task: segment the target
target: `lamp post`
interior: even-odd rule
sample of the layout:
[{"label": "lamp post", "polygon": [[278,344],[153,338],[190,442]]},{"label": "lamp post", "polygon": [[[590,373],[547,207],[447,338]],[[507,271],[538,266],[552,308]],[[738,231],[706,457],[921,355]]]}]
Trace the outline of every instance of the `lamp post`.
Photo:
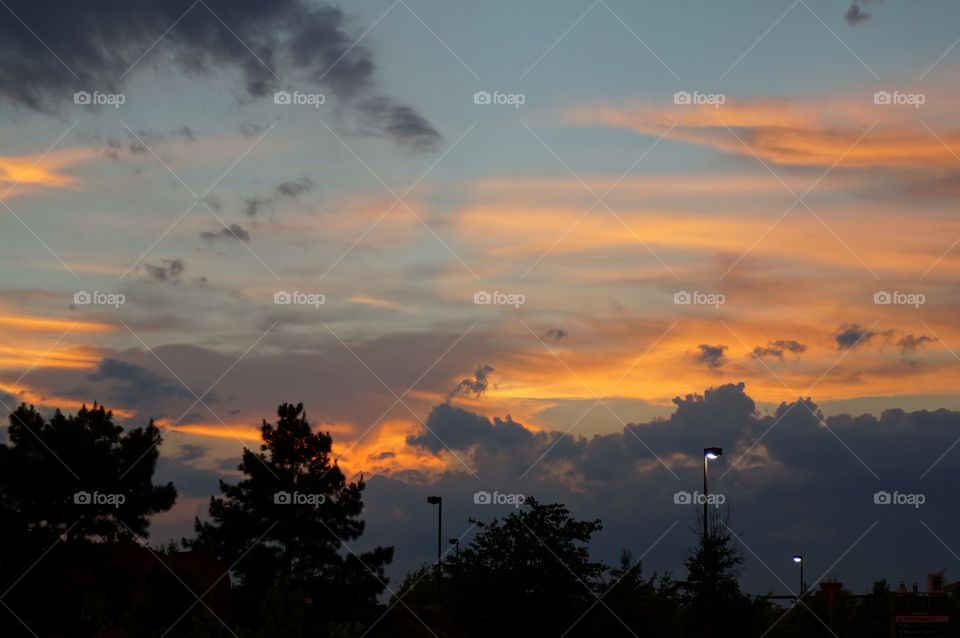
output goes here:
[{"label": "lamp post", "polygon": [[718,447],[709,447],[704,449],[703,484],[703,547],[705,551],[708,540],[708,532],[709,528],[708,519],[708,502],[707,504],[708,488],[707,477],[709,460],[714,460],[718,458],[722,455],[722,448]]},{"label": "lamp post", "polygon": [[441,573],[441,562],[442,556],[441,552],[442,542],[442,496],[427,496],[427,504],[438,505],[438,519],[437,542],[437,562],[436,567],[438,582],[438,586]]},{"label": "lamp post", "polygon": [[798,601],[801,600],[805,593],[805,585],[803,573],[803,564],[804,558],[802,554],[795,554],[792,558],[793,562],[800,566],[800,588],[799,592]]}]

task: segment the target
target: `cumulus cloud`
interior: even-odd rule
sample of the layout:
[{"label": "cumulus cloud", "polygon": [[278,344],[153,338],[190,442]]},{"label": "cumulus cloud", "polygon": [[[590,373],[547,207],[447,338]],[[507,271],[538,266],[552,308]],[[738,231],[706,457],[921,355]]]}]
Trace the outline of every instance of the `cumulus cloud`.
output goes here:
[{"label": "cumulus cloud", "polygon": [[849,7],[845,15],[845,18],[848,24],[854,26],[867,20],[871,17],[871,13],[864,12],[858,4],[854,2]]},{"label": "cumulus cloud", "polygon": [[[400,145],[420,146],[423,141],[440,135],[411,107],[393,102],[392,98],[362,97],[373,89],[373,77],[376,66],[372,54],[346,26],[345,13],[332,5],[301,0],[274,0],[266,3],[247,0],[211,0],[197,5],[190,0],[110,0],[98,3],[96,11],[71,0],[8,0],[7,8],[19,18],[0,21],[0,98],[37,111],[54,111],[62,103],[72,101],[74,91],[119,92],[129,75],[150,66],[173,66],[186,74],[201,75],[224,71],[240,71],[247,97],[260,99],[287,81],[325,86],[347,103],[360,96],[358,113],[365,117],[378,116],[377,130]],[[388,107],[371,108],[370,100],[384,100]],[[421,129],[424,137],[410,131]]]},{"label": "cumulus cloud", "polygon": [[238,224],[234,223],[228,227],[224,227],[218,232],[205,231],[200,234],[201,238],[209,242],[226,241],[234,241],[249,242],[250,238],[249,233]]},{"label": "cumulus cloud", "polygon": [[484,364],[478,366],[474,373],[472,378],[468,378],[461,380],[457,386],[449,393],[448,399],[458,395],[467,395],[472,394],[476,397],[480,397],[488,388],[490,384],[490,374],[495,371],[491,366]]},{"label": "cumulus cloud", "polygon": [[865,344],[871,340],[878,333],[862,327],[860,324],[852,323],[841,326],[840,331],[835,337],[838,349],[843,350],[850,349]]},{"label": "cumulus cloud", "polygon": [[900,347],[903,355],[914,352],[923,347],[925,344],[936,341],[934,338],[924,335],[916,336],[912,334],[906,334],[897,341],[897,346]]},{"label": "cumulus cloud", "polygon": [[794,340],[776,340],[768,343],[767,346],[758,346],[754,348],[753,355],[759,358],[770,357],[782,360],[786,351],[793,354],[798,355],[806,351],[806,345]]},{"label": "cumulus cloud", "polygon": [[508,416],[504,419],[498,418],[491,420],[486,417],[448,403],[435,405],[426,419],[426,426],[430,430],[420,435],[412,435],[407,438],[407,445],[419,447],[438,453],[448,447],[453,449],[466,450],[476,445],[495,448],[510,448],[530,441],[536,435]]},{"label": "cumulus cloud", "polygon": [[[942,546],[920,525],[919,518],[936,531],[955,527],[951,477],[959,470],[960,455],[953,453],[934,463],[955,441],[960,425],[960,412],[886,410],[880,415],[824,415],[810,396],[782,403],[772,413],[761,413],[743,383],[726,384],[674,399],[675,410],[666,418],[630,424],[621,431],[587,437],[535,429],[509,418],[488,417],[448,404],[437,405],[426,422],[432,431],[408,438],[408,443],[440,457],[447,455],[440,438],[473,468],[480,482],[453,458],[448,472],[432,476],[421,474],[372,477],[367,494],[370,542],[385,542],[407,529],[414,536],[423,521],[393,516],[399,504],[420,505],[425,493],[444,493],[445,525],[466,530],[468,516],[486,515],[490,508],[473,506],[472,494],[479,489],[532,495],[542,500],[564,502],[581,516],[598,516],[604,520],[604,535],[590,549],[612,560],[623,546],[643,551],[668,528],[681,522],[646,558],[643,565],[685,573],[679,558],[695,539],[682,531],[694,520],[694,508],[674,505],[674,493],[701,489],[704,445],[720,445],[725,453],[710,469],[713,489],[724,493],[733,513],[731,525],[758,556],[783,555],[786,534],[801,534],[823,554],[837,557],[872,528],[834,573],[851,589],[868,588],[873,580],[926,571],[945,560]],[[921,509],[874,505],[874,492],[925,493],[927,504]],[[761,566],[753,565],[746,569],[743,583],[748,591],[763,592],[778,586]],[[901,542],[905,528],[917,538],[913,551],[890,554],[881,567],[874,558]],[[430,547],[411,548],[397,555],[411,566],[430,558]],[[498,517],[510,510],[489,512]],[[933,465],[928,477],[918,480]]]},{"label": "cumulus cloud", "polygon": [[281,196],[286,197],[295,198],[312,190],[316,184],[308,177],[302,177],[298,179],[281,183],[276,188],[276,193]]},{"label": "cumulus cloud", "polygon": [[[906,412],[897,409],[884,411],[881,416],[844,414],[825,416],[810,396],[782,403],[771,413],[761,414],[743,382],[723,385],[672,399],[676,409],[666,418],[626,425],[621,431],[584,437],[559,431],[535,430],[506,416],[491,418],[448,403],[436,404],[425,421],[429,430],[407,437],[407,444],[440,455],[447,448],[468,454],[479,475],[503,474],[503,462],[514,466],[542,458],[541,477],[553,477],[562,469],[570,488],[602,481],[630,483],[643,475],[666,476],[666,466],[678,472],[686,468],[697,469],[705,439],[724,448],[726,463],[746,479],[804,468],[799,477],[818,473],[820,467],[842,468],[844,472],[874,481],[850,450],[880,476],[904,458],[921,459],[923,467],[912,476],[912,481],[955,441],[960,424],[960,413],[946,410]],[[753,446],[762,437],[761,446]]]},{"label": "cumulus cloud", "polygon": [[720,344],[718,345],[700,344],[698,347],[700,351],[696,358],[696,361],[705,365],[712,370],[719,370],[726,362],[726,357],[725,353],[729,346]]},{"label": "cumulus cloud", "polygon": [[150,278],[156,281],[179,281],[182,274],[186,268],[186,263],[181,259],[177,258],[170,260],[162,260],[161,265],[155,265],[144,262],[144,268]]}]

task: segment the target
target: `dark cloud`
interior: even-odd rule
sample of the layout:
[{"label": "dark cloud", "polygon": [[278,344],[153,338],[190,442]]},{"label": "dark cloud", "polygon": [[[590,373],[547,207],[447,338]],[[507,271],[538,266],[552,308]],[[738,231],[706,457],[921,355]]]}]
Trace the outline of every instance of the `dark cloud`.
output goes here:
[{"label": "dark cloud", "polygon": [[765,347],[758,346],[754,348],[753,355],[760,358],[771,357],[782,360],[785,352],[789,352],[793,354],[798,355],[806,351],[806,345],[794,340],[777,340],[768,343]]},{"label": "dark cloud", "polygon": [[[137,364],[114,358],[104,358],[95,371],[87,375],[87,381],[98,382],[96,386],[100,394],[99,399],[109,405],[136,406],[144,405],[144,401],[155,401],[162,398],[171,399],[187,399],[192,397],[191,393],[173,378],[156,374]],[[74,394],[81,394],[83,391],[77,390]]]},{"label": "dark cloud", "polygon": [[228,227],[224,227],[218,232],[214,232],[206,231],[201,233],[201,238],[209,242],[224,241],[234,241],[249,242],[250,238],[249,233],[238,224],[234,223]]},{"label": "dark cloud", "polygon": [[174,458],[180,461],[185,462],[196,460],[205,456],[209,449],[209,447],[202,445],[190,444],[180,444],[179,453]]},{"label": "dark cloud", "polygon": [[275,190],[278,196],[295,198],[312,190],[316,184],[308,177],[303,177],[296,180],[284,182],[278,185]]},{"label": "dark cloud", "polygon": [[848,24],[854,26],[868,20],[872,15],[862,10],[858,4],[852,3],[845,14],[845,18]]},{"label": "dark cloud", "polygon": [[192,142],[198,138],[195,130],[187,126],[183,126],[166,132],[152,131],[141,127],[134,130],[132,134],[128,133],[126,139],[109,135],[105,138],[98,134],[78,137],[82,139],[88,139],[106,145],[106,155],[112,159],[119,160],[121,151],[134,155],[142,155],[148,153],[150,148],[155,148],[165,141],[176,140]]},{"label": "dark cloud", "polygon": [[[71,0],[9,0],[5,5],[11,15],[0,22],[0,97],[31,109],[48,112],[71,100],[76,91],[120,93],[128,74],[149,67],[173,67],[192,76],[239,70],[248,97],[260,98],[281,86],[280,72],[284,73],[283,83],[326,86],[346,102],[372,89],[375,66],[371,52],[346,27],[344,14],[339,8],[306,0],[209,0],[200,4],[189,0],[100,0],[95,9]],[[401,145],[423,144],[415,129],[438,136],[431,126],[409,106],[393,103],[390,98],[372,98],[385,101],[379,109],[362,100],[359,114],[384,118],[376,127]]]},{"label": "dark cloud", "polygon": [[559,341],[566,337],[568,334],[565,330],[556,328],[551,328],[545,333],[544,338],[551,340],[555,342]]},{"label": "dark cloud", "polygon": [[910,352],[915,352],[927,343],[937,341],[933,338],[925,335],[916,336],[911,334],[907,334],[898,340],[896,345],[901,348],[901,352],[905,355]]},{"label": "dark cloud", "polygon": [[272,198],[265,198],[257,196],[244,198],[243,203],[243,213],[249,217],[255,217],[265,210],[272,210]]},{"label": "dark cloud", "polygon": [[[918,480],[955,441],[960,427],[960,412],[886,410],[880,416],[844,414],[824,417],[811,397],[780,404],[773,413],[760,413],[742,383],[728,384],[674,399],[675,411],[667,418],[629,425],[621,431],[587,437],[555,431],[538,431],[511,420],[488,417],[445,404],[434,408],[427,423],[432,431],[408,440],[435,455],[448,456],[439,437],[474,470],[480,482],[453,458],[453,470],[436,476],[415,472],[373,476],[366,491],[369,542],[386,542],[399,537],[411,539],[398,545],[396,574],[430,558],[430,547],[419,541],[423,521],[395,514],[421,505],[426,494],[444,494],[444,526],[466,531],[468,517],[503,516],[507,511],[472,504],[476,490],[518,493],[567,504],[579,517],[602,517],[605,532],[591,544],[591,551],[609,561],[624,547],[644,552],[666,530],[681,521],[644,559],[644,569],[670,569],[683,578],[682,555],[695,541],[684,529],[693,526],[694,508],[674,504],[675,492],[701,490],[704,445],[721,446],[725,454],[710,466],[712,491],[724,494],[733,512],[731,526],[757,556],[788,556],[798,542],[808,554],[839,556],[858,543],[831,572],[853,590],[868,588],[874,579],[915,581],[952,558],[920,521],[939,534],[957,531],[952,478],[960,469],[960,453],[946,454],[924,480]],[[760,564],[748,561],[741,584],[750,592],[782,591],[783,585]],[[920,508],[874,504],[875,492],[925,493],[927,504]],[[902,546],[905,533],[914,541],[909,552],[889,552],[889,548]]]},{"label": "dark cloud", "polygon": [[167,132],[160,132],[148,130],[141,127],[133,131],[133,134],[129,134],[130,151],[134,153],[145,153],[148,149],[143,145],[145,144],[151,147],[170,139],[179,139],[185,141],[192,142],[196,140],[196,132],[188,126],[184,126]]},{"label": "dark cloud", "polygon": [[834,337],[840,350],[850,349],[868,343],[873,337],[877,336],[877,332],[864,328],[860,324],[854,323],[841,325],[840,332]]},{"label": "dark cloud", "polygon": [[[177,24],[139,64],[174,65],[187,72],[199,74],[226,68],[238,68],[243,75],[246,91],[253,97],[265,96],[277,83],[273,70],[288,69],[318,81],[329,70],[324,83],[349,93],[369,83],[374,67],[369,52],[360,45],[349,50],[356,38],[344,31],[344,16],[339,9],[298,0],[277,0],[267,3],[245,0],[210,0],[192,7],[192,0],[105,0],[98,3],[96,12],[70,0],[9,0],[8,5],[37,36],[16,20],[4,20],[0,29],[0,49],[4,63],[0,68],[0,93],[12,100],[38,110],[48,110],[50,106],[72,97],[72,91],[85,89],[116,90],[122,77],[170,25]],[[341,56],[346,56],[335,68],[330,68]],[[56,52],[56,58],[44,45]]]},{"label": "dark cloud", "polygon": [[726,357],[725,353],[728,348],[726,345],[716,345],[700,344],[698,347],[700,351],[696,358],[697,362],[704,364],[709,368],[715,370],[719,370],[726,362]]},{"label": "dark cloud", "polygon": [[458,395],[467,395],[472,394],[479,398],[488,388],[490,383],[489,376],[494,370],[491,366],[483,364],[477,367],[472,378],[463,379],[459,383],[448,395],[448,399]]},{"label": "dark cloud", "polygon": [[476,445],[489,446],[497,449],[514,447],[522,443],[531,441],[535,435],[508,416],[504,419],[494,418],[492,421],[486,417],[447,403],[434,406],[426,421],[428,431],[421,435],[412,435],[407,438],[408,445],[419,447],[438,453],[448,447],[459,450],[466,450]]},{"label": "dark cloud", "polygon": [[296,199],[300,196],[309,192],[315,188],[315,181],[305,176],[297,179],[283,182],[276,186],[270,195],[264,196],[260,195],[244,198],[243,203],[243,213],[249,217],[254,217],[267,210],[273,211],[274,200],[285,198]]},{"label": "dark cloud", "polygon": [[218,469],[223,472],[237,472],[242,460],[239,456],[235,458],[230,458],[222,459],[217,465]]},{"label": "dark cloud", "polygon": [[390,98],[381,96],[365,100],[358,105],[366,134],[392,139],[397,145],[413,151],[423,152],[436,150],[444,138],[432,125],[409,106],[397,103]]},{"label": "dark cloud", "polygon": [[156,472],[157,480],[162,482],[171,481],[175,483],[180,497],[204,498],[218,492],[220,479],[224,478],[222,473],[216,470],[198,468],[191,463],[195,458],[182,455],[172,457],[162,454],[158,460]]},{"label": "dark cloud", "polygon": [[186,268],[185,262],[180,258],[169,260],[163,260],[161,265],[153,265],[148,263],[144,263],[144,267],[149,277],[157,281],[179,281],[180,277]]}]

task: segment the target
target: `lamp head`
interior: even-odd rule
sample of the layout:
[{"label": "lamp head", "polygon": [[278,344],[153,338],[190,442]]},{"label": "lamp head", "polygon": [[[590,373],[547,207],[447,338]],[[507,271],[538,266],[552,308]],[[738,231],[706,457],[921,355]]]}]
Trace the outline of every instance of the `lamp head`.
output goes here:
[{"label": "lamp head", "polygon": [[792,558],[793,562],[799,564],[803,562],[803,556],[799,554],[795,554]]},{"label": "lamp head", "polygon": [[440,496],[428,496],[426,501],[430,504],[440,504],[442,501],[442,497]]},{"label": "lamp head", "polygon": [[705,458],[712,460],[716,459],[722,455],[722,448],[718,447],[709,447],[704,449],[704,454]]}]

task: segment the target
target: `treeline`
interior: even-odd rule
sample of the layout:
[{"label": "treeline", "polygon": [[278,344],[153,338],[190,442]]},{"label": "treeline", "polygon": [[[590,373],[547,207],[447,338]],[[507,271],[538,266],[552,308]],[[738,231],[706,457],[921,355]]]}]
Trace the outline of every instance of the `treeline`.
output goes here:
[{"label": "treeline", "polygon": [[830,602],[815,592],[790,609],[741,592],[738,581],[743,559],[718,516],[695,524],[696,542],[685,558],[686,576],[681,581],[669,573],[644,574],[642,562],[625,551],[613,567],[591,558],[589,544],[602,522],[578,520],[562,505],[528,499],[522,508],[501,519],[476,522],[473,538],[449,552],[441,564],[424,565],[391,586],[384,572],[393,558],[393,548],[383,547],[356,554],[354,546],[363,533],[363,479],[349,482],[331,455],[331,436],[311,429],[302,405],[281,404],[274,423],[262,422],[260,450],[245,449],[238,469],[244,477],[234,485],[223,481],[191,538],[156,546],[147,541],[150,516],[171,510],[178,496],[174,485],[153,483],[163,436],[156,425],[126,430],[114,424],[111,412],[96,404],[67,417],[58,411],[49,420],[25,404],[10,415],[5,444],[0,444],[0,637],[233,638],[553,636],[716,636],[884,636],[889,632],[890,590],[882,581],[864,598],[844,592]]}]

